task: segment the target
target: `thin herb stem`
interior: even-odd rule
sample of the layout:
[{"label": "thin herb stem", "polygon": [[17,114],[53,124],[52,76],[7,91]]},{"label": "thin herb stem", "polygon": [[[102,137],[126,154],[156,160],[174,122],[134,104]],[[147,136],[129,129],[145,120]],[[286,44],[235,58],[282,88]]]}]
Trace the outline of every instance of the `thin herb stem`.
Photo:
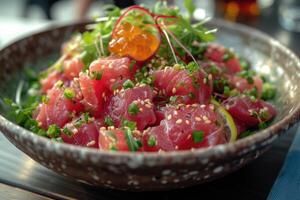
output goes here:
[{"label": "thin herb stem", "polygon": [[18,85],[16,92],[15,99],[16,104],[20,106],[21,106],[21,96],[24,84],[24,82],[25,81],[21,80]]},{"label": "thin herb stem", "polygon": [[98,57],[102,57],[100,56],[102,55],[99,47],[97,43],[97,39],[96,41],[95,39],[94,44],[95,45],[98,56]]},{"label": "thin herb stem", "polygon": [[209,30],[205,32],[204,33],[204,34],[208,34],[217,32],[218,29],[216,28],[214,29]]},{"label": "thin herb stem", "polygon": [[163,26],[163,30],[165,30],[174,40],[179,46],[183,48],[186,53],[192,58],[194,62],[198,64],[196,60],[191,53],[177,38],[171,31],[170,32],[164,24]]},{"label": "thin herb stem", "polygon": [[104,57],[104,49],[102,35],[100,31],[99,33],[100,47],[101,52]]},{"label": "thin herb stem", "polygon": [[169,38],[168,34],[165,29],[162,29],[162,33],[163,32],[170,47],[172,53],[175,61],[176,63],[177,65],[178,63],[177,57],[174,51],[173,47]]}]

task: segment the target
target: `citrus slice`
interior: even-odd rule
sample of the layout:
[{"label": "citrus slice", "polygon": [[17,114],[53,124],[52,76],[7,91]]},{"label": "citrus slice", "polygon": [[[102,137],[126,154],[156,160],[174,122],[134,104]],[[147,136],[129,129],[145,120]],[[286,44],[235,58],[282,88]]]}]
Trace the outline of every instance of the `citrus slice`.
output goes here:
[{"label": "citrus slice", "polygon": [[217,105],[217,110],[220,115],[221,115],[224,120],[225,124],[225,129],[229,130],[227,131],[226,132],[226,137],[229,142],[233,142],[237,140],[237,134],[238,136],[237,128],[233,119],[229,112],[218,102],[216,100],[212,99],[211,101],[216,107]]}]

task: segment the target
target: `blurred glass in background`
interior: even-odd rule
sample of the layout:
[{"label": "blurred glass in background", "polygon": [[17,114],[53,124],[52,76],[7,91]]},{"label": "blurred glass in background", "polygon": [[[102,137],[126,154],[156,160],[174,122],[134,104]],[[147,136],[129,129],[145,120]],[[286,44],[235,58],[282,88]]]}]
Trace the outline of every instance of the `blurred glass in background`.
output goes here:
[{"label": "blurred glass in background", "polygon": [[219,0],[218,3],[218,7],[220,12],[222,13],[224,18],[233,21],[245,21],[253,19],[260,15],[260,8],[257,0]]},{"label": "blurred glass in background", "polygon": [[300,0],[281,0],[279,6],[279,21],[281,25],[285,28],[290,31],[295,31],[300,32]]},{"label": "blurred glass in background", "polygon": [[[124,6],[132,5],[133,3],[146,5],[150,7],[154,5],[158,0],[0,0],[0,41],[7,38],[13,38],[17,35],[33,28],[31,27],[40,27],[41,25],[74,21],[80,18],[80,13],[78,9],[78,2],[89,1],[90,3],[85,15],[87,18],[91,18],[95,16],[99,16],[103,15],[103,7],[107,4],[124,4]],[[280,23],[285,29],[293,31],[300,31],[300,0],[193,0],[196,7],[194,14],[194,19],[201,20],[210,17],[220,17],[228,20],[249,23],[260,21],[260,17],[267,13],[268,7],[279,4],[278,14]],[[184,0],[166,0],[172,5],[176,4],[181,8],[183,8]],[[276,25],[280,25],[275,21]]]}]

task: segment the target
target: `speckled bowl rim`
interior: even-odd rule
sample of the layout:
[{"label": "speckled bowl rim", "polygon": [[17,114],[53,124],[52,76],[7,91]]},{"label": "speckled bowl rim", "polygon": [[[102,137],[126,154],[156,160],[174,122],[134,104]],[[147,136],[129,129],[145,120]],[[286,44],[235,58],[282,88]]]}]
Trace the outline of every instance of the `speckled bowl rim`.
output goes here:
[{"label": "speckled bowl rim", "polygon": [[[70,152],[77,153],[81,155],[87,155],[101,157],[119,157],[132,160],[142,159],[141,158],[149,160],[154,159],[165,159],[191,157],[207,157],[214,156],[221,153],[222,155],[227,154],[235,154],[236,150],[245,149],[245,153],[254,149],[256,144],[257,145],[265,141],[266,145],[272,143],[279,135],[281,133],[289,128],[298,122],[300,115],[300,102],[292,112],[279,121],[265,129],[260,131],[253,135],[243,139],[237,140],[235,143],[223,144],[212,147],[200,149],[175,151],[159,153],[155,152],[117,152],[105,151],[63,143],[54,142],[49,139],[39,136],[17,125],[0,115],[0,126],[4,127],[4,129],[9,130],[25,140],[30,140],[48,148],[49,153],[54,152],[61,154],[64,152]],[[293,52],[283,45],[263,32],[247,26],[218,19],[213,19],[213,25],[220,26],[248,34],[251,33],[253,38],[259,38],[263,40],[268,41],[274,46],[278,48],[296,62],[296,68],[300,69],[300,60]],[[42,33],[53,29],[76,25],[81,23],[72,23],[65,25],[60,25],[53,28],[47,28],[42,31],[37,32]],[[0,51],[10,47],[22,39],[20,39],[4,47]],[[22,38],[26,39],[27,37]]]}]

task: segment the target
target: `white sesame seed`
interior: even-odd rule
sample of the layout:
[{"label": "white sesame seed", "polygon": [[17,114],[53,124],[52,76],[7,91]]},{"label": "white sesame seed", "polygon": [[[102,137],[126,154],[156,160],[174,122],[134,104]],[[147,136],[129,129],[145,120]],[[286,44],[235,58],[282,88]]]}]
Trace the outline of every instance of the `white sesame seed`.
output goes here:
[{"label": "white sesame seed", "polygon": [[87,145],[88,147],[94,145],[96,143],[95,140],[93,140],[87,143]]},{"label": "white sesame seed", "polygon": [[176,93],[176,89],[175,86],[172,90],[172,93],[175,94]]},{"label": "white sesame seed", "polygon": [[152,104],[146,104],[145,107],[150,108],[152,108]]},{"label": "white sesame seed", "polygon": [[76,128],[74,128],[71,132],[75,133],[74,134],[78,133],[78,129]]},{"label": "white sesame seed", "polygon": [[174,115],[178,115],[178,113],[175,109],[174,114]]},{"label": "white sesame seed", "polygon": [[181,124],[182,123],[182,119],[178,119],[176,122],[176,124]]},{"label": "white sesame seed", "polygon": [[201,121],[201,118],[199,117],[195,117],[196,121]]},{"label": "white sesame seed", "polygon": [[117,80],[115,79],[110,79],[110,82],[115,82]]},{"label": "white sesame seed", "polygon": [[211,123],[211,121],[209,120],[205,120],[206,125],[207,124]]},{"label": "white sesame seed", "polygon": [[204,108],[207,106],[203,104],[199,107]]},{"label": "white sesame seed", "polygon": [[203,120],[205,121],[210,120],[206,117],[208,116],[203,116]]},{"label": "white sesame seed", "polygon": [[197,108],[199,106],[196,104],[192,104],[192,107]]},{"label": "white sesame seed", "polygon": [[168,120],[171,120],[172,119],[172,115],[170,113],[167,117]]},{"label": "white sesame seed", "polygon": [[189,120],[185,120],[185,123],[189,125],[190,124]]},{"label": "white sesame seed", "polygon": [[143,112],[143,108],[139,108],[139,111],[142,112]]}]

